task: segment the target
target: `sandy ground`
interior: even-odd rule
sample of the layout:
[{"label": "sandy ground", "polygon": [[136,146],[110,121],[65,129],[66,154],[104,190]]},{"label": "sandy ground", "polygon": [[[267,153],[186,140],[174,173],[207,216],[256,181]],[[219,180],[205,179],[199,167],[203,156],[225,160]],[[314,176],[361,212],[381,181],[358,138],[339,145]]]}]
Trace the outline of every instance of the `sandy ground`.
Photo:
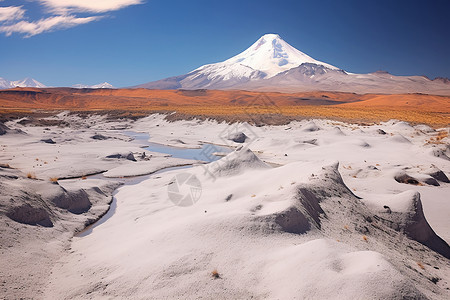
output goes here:
[{"label": "sandy ground", "polygon": [[[113,177],[133,176],[153,173],[163,168],[194,163],[189,160],[172,158],[167,155],[147,151],[143,149],[128,136],[116,130],[130,127],[130,121],[110,122],[99,116],[86,119],[64,113],[48,119],[49,123],[55,120],[65,120],[65,126],[39,126],[27,125],[23,118],[6,124],[4,134],[0,136],[0,218],[3,225],[0,228],[0,247],[2,259],[0,261],[0,298],[11,299],[43,299],[43,287],[48,283],[52,267],[61,256],[68,253],[73,235],[106,213],[112,200],[112,193],[122,183]],[[105,176],[95,180],[86,175],[105,172]],[[69,181],[63,178],[77,178]]]},{"label": "sandy ground", "polygon": [[[168,122],[160,114],[134,121],[110,122],[100,116],[83,119],[73,115],[61,114],[55,117],[71,125],[64,128],[20,125],[20,121],[5,123],[10,128],[26,132],[9,132],[1,137],[2,150],[0,160],[16,169],[1,169],[20,178],[2,177],[1,185],[18,181],[18,189],[36,193],[39,189],[28,184],[37,182],[54,187],[60,186],[69,191],[85,190],[94,200],[98,185],[104,195],[93,201],[90,211],[75,214],[63,208],[51,208],[53,227],[23,225],[11,220],[3,209],[1,215],[10,226],[3,227],[2,250],[10,259],[2,261],[3,278],[12,278],[3,282],[2,288],[6,298],[77,299],[108,298],[273,298],[278,299],[339,298],[388,299],[415,298],[448,299],[450,271],[449,257],[450,225],[448,221],[450,184],[445,181],[450,172],[448,128],[436,130],[426,126],[412,126],[405,122],[393,121],[367,126],[324,120],[305,120],[281,126],[251,126],[245,123],[225,124],[210,120],[200,120]],[[80,176],[107,170],[112,177],[150,173],[159,168],[185,163],[153,152],[155,165],[139,158],[144,150],[116,130],[121,128],[149,133],[151,142],[169,145],[197,148],[203,143],[215,144],[239,149],[217,162],[159,174],[134,185],[117,189],[117,206],[113,216],[86,236],[71,238],[73,232],[105,210],[116,180],[80,179],[52,184],[48,178]],[[200,181],[201,193],[193,205],[177,206],[170,195],[173,184],[182,173],[193,175]],[[46,206],[55,203],[50,192],[42,198]],[[43,267],[30,266],[30,257],[42,263]],[[11,195],[2,193],[4,208]],[[189,188],[174,194],[192,195]],[[37,180],[26,178],[27,172],[33,172]],[[91,138],[97,134],[110,138],[100,140]],[[55,145],[39,141],[51,137]],[[13,236],[19,236],[20,243],[12,244]],[[126,159],[131,152],[137,161]],[[27,284],[18,284],[28,275]],[[27,272],[15,269],[20,264]],[[59,227],[71,222],[73,227]],[[42,237],[35,232],[47,232]]]}]

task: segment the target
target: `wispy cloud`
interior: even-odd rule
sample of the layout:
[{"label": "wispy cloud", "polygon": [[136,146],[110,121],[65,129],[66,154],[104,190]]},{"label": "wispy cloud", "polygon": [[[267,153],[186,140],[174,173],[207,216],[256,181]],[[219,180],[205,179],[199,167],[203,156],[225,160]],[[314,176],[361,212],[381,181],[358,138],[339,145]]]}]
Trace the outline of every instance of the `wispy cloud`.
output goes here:
[{"label": "wispy cloud", "polygon": [[97,20],[102,17],[98,16],[94,16],[81,18],[70,15],[61,15],[59,16],[55,16],[39,20],[34,22],[22,21],[9,25],[0,26],[0,32],[4,32],[6,36],[10,36],[14,33],[24,34],[25,37],[29,37],[43,33],[72,27],[79,25],[88,23]]},{"label": "wispy cloud", "polygon": [[19,20],[23,18],[25,13],[25,10],[21,7],[23,6],[10,6],[8,7],[0,7],[0,22],[6,22],[10,21]]},{"label": "wispy cloud", "polygon": [[[25,37],[29,37],[44,33],[68,28],[92,22],[103,18],[105,13],[122,9],[132,5],[142,4],[146,0],[33,0],[44,6],[44,10],[47,15],[38,20],[29,20],[26,16],[26,3],[21,6],[12,6],[0,7],[0,33],[4,33],[7,37],[13,34],[21,34]],[[88,14],[92,15],[80,17],[79,13]]]},{"label": "wispy cloud", "polygon": [[100,13],[117,10],[133,5],[141,4],[145,1],[141,0],[37,0],[42,4],[47,7],[51,10],[57,12],[65,12],[69,11],[86,12]]}]

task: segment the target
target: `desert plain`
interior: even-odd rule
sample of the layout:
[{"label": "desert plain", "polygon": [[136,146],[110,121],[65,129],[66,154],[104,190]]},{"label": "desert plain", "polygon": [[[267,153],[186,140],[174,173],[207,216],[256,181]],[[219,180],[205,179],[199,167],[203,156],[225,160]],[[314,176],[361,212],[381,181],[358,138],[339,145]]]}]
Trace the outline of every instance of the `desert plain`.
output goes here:
[{"label": "desert plain", "polygon": [[450,164],[449,127],[450,97],[420,94],[364,94],[325,92],[283,93],[201,90],[105,90],[54,88],[18,88],[0,91],[0,252],[0,293],[4,299],[95,299],[99,298],[174,299],[251,299],[325,299],[331,297],[338,299],[448,299],[450,295],[450,197]]}]

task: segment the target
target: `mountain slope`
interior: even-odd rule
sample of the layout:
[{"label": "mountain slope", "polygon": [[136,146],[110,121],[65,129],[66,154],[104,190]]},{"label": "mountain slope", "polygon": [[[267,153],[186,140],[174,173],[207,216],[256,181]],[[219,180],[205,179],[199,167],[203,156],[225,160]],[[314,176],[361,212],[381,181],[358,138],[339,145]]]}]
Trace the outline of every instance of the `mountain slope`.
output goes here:
[{"label": "mountain slope", "polygon": [[259,39],[245,51],[225,61],[213,64],[204,65],[196,69],[185,75],[177,76],[137,86],[139,88],[182,88],[193,89],[204,88],[215,89],[232,88],[237,85],[254,81],[271,78],[283,72],[299,66],[306,63],[315,64],[331,70],[340,70],[336,67],[316,60],[286,43],[278,34],[266,34]]},{"label": "mountain slope", "polygon": [[32,87],[41,88],[45,88],[46,86],[38,81],[32,78],[26,77],[28,78],[21,79],[23,80],[12,81],[12,83],[14,86],[15,87]]},{"label": "mountain slope", "polygon": [[0,77],[0,89],[7,89],[17,87],[28,87],[43,88],[48,87],[36,80],[28,77],[21,80],[14,81],[10,81],[6,79]]},{"label": "mountain slope", "polygon": [[385,72],[378,72],[366,74],[356,74],[347,72],[329,64],[316,60],[286,43],[278,34],[266,34],[259,39],[245,51],[227,60],[217,63],[204,65],[186,74],[172,77],[139,85],[133,88],[164,89],[230,89],[293,92],[299,92],[319,90],[364,93],[424,93],[440,95],[450,95],[450,84],[448,80],[431,80],[422,76],[395,76]]},{"label": "mountain slope", "polygon": [[85,88],[98,89],[98,88],[115,89],[115,87],[107,82],[104,82],[99,84],[93,85],[88,85],[78,84],[71,86],[74,88],[81,88],[79,89]]},{"label": "mountain slope", "polygon": [[450,95],[450,84],[439,80],[430,80],[423,76],[395,76],[385,72],[377,72],[366,74],[357,74],[347,73],[341,70],[333,70],[320,66],[312,64],[302,64],[301,66],[286,71],[266,80],[256,81],[251,82],[234,86],[235,89],[240,89],[264,91],[293,92],[315,91],[319,90],[324,91],[349,92],[362,94],[373,93],[391,94],[412,93],[419,93],[441,95]]},{"label": "mountain slope", "polygon": [[1,77],[0,78],[0,89],[7,89],[12,88],[14,87],[11,82],[11,81],[8,80]]}]

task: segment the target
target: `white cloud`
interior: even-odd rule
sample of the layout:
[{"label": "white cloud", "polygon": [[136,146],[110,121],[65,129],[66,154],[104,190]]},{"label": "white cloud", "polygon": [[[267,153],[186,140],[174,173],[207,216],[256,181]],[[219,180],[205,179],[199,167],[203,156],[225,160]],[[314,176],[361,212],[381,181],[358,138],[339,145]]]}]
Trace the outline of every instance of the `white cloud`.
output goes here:
[{"label": "white cloud", "polygon": [[142,4],[145,0],[36,0],[48,8],[52,11],[57,12],[65,12],[69,11],[74,12],[74,11],[83,12],[93,12],[97,13],[117,10],[133,5]]},{"label": "white cloud", "polygon": [[[39,34],[52,31],[73,27],[91,22],[103,18],[100,14],[121,9],[133,5],[142,4],[146,0],[30,0],[40,3],[45,9],[46,16],[36,21],[29,20],[25,15],[27,4],[20,6],[12,6],[0,7],[0,33],[4,33],[7,36],[17,33],[22,34],[26,37],[30,37]],[[92,16],[82,17],[77,16],[79,13],[88,14],[96,14]]]},{"label": "white cloud", "polygon": [[6,33],[6,36],[10,36],[14,33],[24,34],[26,38],[29,37],[46,32],[73,27],[79,25],[88,23],[97,20],[102,17],[96,16],[80,18],[72,15],[62,15],[60,16],[54,16],[40,20],[35,22],[21,21],[17,23],[9,25],[0,26],[0,32]]},{"label": "white cloud", "polygon": [[25,10],[21,7],[23,6],[11,6],[7,7],[0,7],[0,22],[4,22],[18,20],[23,18],[24,16]]}]

